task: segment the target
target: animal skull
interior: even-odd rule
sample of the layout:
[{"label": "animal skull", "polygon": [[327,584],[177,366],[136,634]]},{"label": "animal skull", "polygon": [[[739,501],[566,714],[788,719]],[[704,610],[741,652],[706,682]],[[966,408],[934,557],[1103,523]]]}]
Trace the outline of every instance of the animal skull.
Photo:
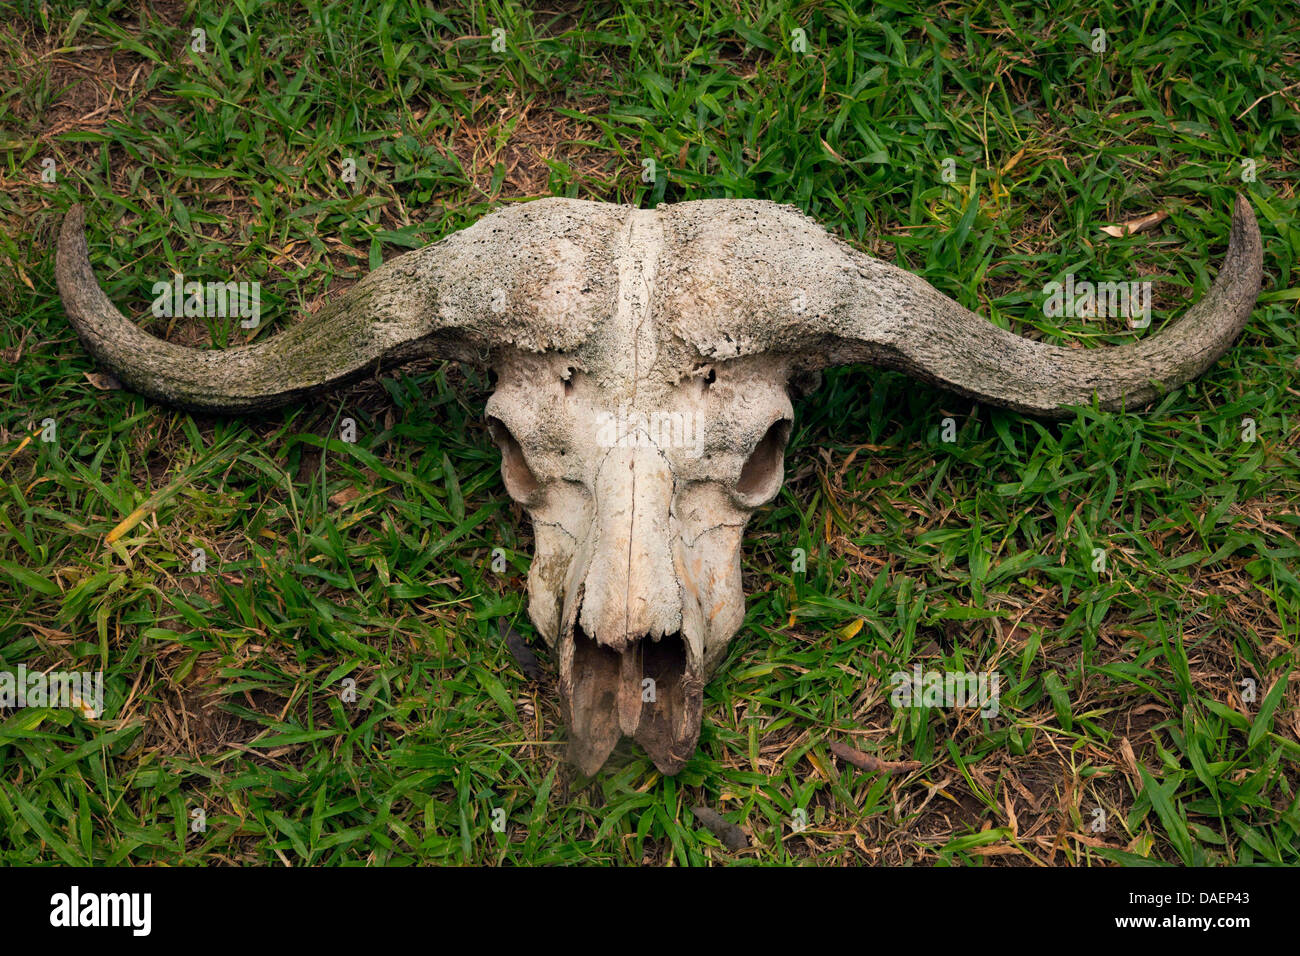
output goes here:
[{"label": "animal skull", "polygon": [[991,404],[1045,417],[1096,400],[1103,409],[1140,406],[1208,369],[1242,330],[1260,289],[1263,251],[1254,215],[1245,198],[1237,197],[1226,260],[1210,292],[1177,323],[1123,347],[1072,350],[1029,340],[996,327],[903,270],[844,245],[794,208],[757,200],[703,200],[648,209],[568,199],[546,199],[510,206],[429,246],[390,260],[309,319],[259,344],[225,350],[186,349],[145,334],[120,314],[98,286],[89,262],[80,206],[69,211],[60,233],[56,275],[66,311],[88,350],[127,386],[154,399],[189,410],[240,414],[298,401],[311,393],[422,357],[450,358],[491,366],[499,380],[486,408],[490,430],[501,451],[505,488],[532,516],[536,547],[529,577],[530,617],[559,658],[562,701],[571,735],[570,756],[585,773],[594,773],[623,735],[634,737],[666,775],[678,772],[696,748],[704,687],[744,616],[739,550],[746,521],[783,483],[783,453],[793,416],[789,393],[830,365],[862,363],[891,367]]}]

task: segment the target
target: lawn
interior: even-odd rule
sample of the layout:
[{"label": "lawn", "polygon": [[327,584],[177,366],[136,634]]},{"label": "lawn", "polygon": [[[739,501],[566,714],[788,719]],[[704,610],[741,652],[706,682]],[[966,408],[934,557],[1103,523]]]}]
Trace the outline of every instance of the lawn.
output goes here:
[{"label": "lawn", "polygon": [[[104,712],[36,707],[0,709],[0,863],[319,865],[437,863],[1080,865],[1300,863],[1300,448],[1297,249],[1300,245],[1300,14],[1292,0],[1131,4],[1064,1],[820,3],[423,4],[17,0],[0,26],[0,667],[104,672]],[[590,780],[567,764],[552,662],[526,615],[532,528],[505,491],[484,421],[488,376],[452,363],[422,363],[280,411],[241,419],[187,414],[148,401],[100,375],[67,321],[54,284],[54,240],[64,212],[83,202],[92,261],[107,295],[144,328],[179,344],[224,347],[250,340],[235,320],[151,316],[152,284],[173,277],[261,282],[261,340],[308,314],[386,259],[443,237],[507,203],[554,195],[640,205],[747,196],[794,204],[858,249],[903,266],[1006,329],[1081,349],[1125,343],[1178,317],[1218,274],[1235,191],[1251,199],[1264,239],[1264,287],[1243,336],[1207,374],[1138,413],[1081,408],[1059,423],[1030,419],[872,368],[838,368],[796,406],[783,492],[749,524],[743,560],[748,614],[706,696],[699,750],[678,777],[665,777],[627,740]],[[1102,281],[1151,280],[1153,327],[1137,334],[1121,320],[1046,315],[1043,287],[1069,273]],[[999,712],[891,704],[890,676],[914,668],[1000,675]],[[531,680],[500,635],[503,621],[536,647],[544,673]],[[744,829],[749,847],[732,851],[695,817],[705,807]],[[1159,211],[1168,218],[1139,233],[1112,238],[1100,229]],[[863,771],[831,750],[845,744],[899,767]]]}]

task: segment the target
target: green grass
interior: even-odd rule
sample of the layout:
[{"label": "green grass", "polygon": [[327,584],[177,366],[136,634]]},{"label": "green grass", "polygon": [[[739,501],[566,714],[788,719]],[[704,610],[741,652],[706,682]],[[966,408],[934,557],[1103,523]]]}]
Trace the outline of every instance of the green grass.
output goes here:
[{"label": "green grass", "polygon": [[[702,863],[711,861],[941,864],[1300,863],[1300,677],[1294,667],[1300,619],[1297,216],[1298,11],[1289,0],[1189,3],[980,2],[847,4],[573,4],[549,14],[491,2],[477,6],[338,3],[40,4],[23,0],[0,29],[0,492],[0,666],[105,671],[104,719],[50,709],[0,710],[0,861],[7,863]],[[707,693],[699,752],[678,777],[665,779],[627,742],[590,782],[567,766],[554,686],[527,682],[497,633],[503,616],[525,635],[529,524],[505,494],[481,415],[490,384],[476,371],[430,364],[273,415],[239,421],[193,417],[87,381],[94,368],[64,317],[53,281],[52,236],[71,203],[86,202],[92,259],[109,297],[149,330],[188,344],[241,342],[233,322],[148,318],[151,284],[171,276],[262,281],[265,336],[386,258],[464,226],[505,201],[557,194],[641,205],[732,195],[794,203],[860,249],[904,265],[1000,325],[1060,343],[1103,346],[1131,339],[1120,322],[1044,318],[1039,290],[1062,275],[1155,281],[1155,328],[1207,289],[1224,249],[1232,193],[1248,193],[1265,235],[1265,289],[1242,338],[1208,374],[1139,415],[1088,412],[1048,425],[868,369],[839,369],[797,407],[784,492],[751,523],[744,552],[748,618]],[[918,662],[931,669],[999,671],[1001,714],[890,706],[888,676]],[[749,830],[755,848],[732,855],[693,818],[692,806],[711,806]],[[861,772],[831,757],[828,739],[923,768],[891,775]],[[1161,208],[1171,217],[1152,232],[1110,240],[1097,227]],[[57,442],[26,442],[27,427],[54,418]],[[339,441],[341,419],[355,419],[358,441]],[[193,548],[206,550],[207,572],[190,573]],[[955,419],[957,442],[940,441],[942,418]],[[191,29],[206,31],[206,52],[190,52]],[[1094,27],[1107,30],[1105,54],[1090,50]],[[492,571],[492,548],[507,551],[507,573]],[[43,158],[55,159],[56,183],[40,182]],[[1242,183],[1242,159],[1257,161],[1257,181]]]}]

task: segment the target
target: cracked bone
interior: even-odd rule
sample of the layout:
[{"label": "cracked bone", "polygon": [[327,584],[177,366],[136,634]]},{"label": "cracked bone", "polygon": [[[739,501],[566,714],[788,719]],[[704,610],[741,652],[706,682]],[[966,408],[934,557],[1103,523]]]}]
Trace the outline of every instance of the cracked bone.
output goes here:
[{"label": "cracked bone", "polygon": [[122,315],[99,288],[90,265],[80,206],[67,213],[60,236],[55,269],[65,309],[87,350],[129,389],[182,409],[231,414],[274,408],[417,358],[440,357],[491,366],[499,381],[486,406],[490,432],[501,449],[504,487],[533,519],[535,546],[528,584],[530,617],[559,660],[561,701],[570,732],[570,756],[584,773],[595,773],[622,736],[634,737],[664,774],[677,773],[696,750],[704,688],[744,618],[740,555],[746,520],[779,492],[792,416],[790,393],[828,366],[860,363],[895,368],[965,396],[1028,414],[1051,417],[1096,400],[1101,409],[1137,408],[1208,369],[1229,346],[1249,318],[1262,278],[1262,249],[1254,213],[1238,196],[1225,260],[1210,291],[1177,322],[1120,347],[1067,350],[1000,330],[910,273],[848,247],[794,208],[759,200],[702,200],[647,209],[559,198],[512,205],[419,250],[393,258],[308,318],[261,343],[223,350],[188,349],[149,336]]}]

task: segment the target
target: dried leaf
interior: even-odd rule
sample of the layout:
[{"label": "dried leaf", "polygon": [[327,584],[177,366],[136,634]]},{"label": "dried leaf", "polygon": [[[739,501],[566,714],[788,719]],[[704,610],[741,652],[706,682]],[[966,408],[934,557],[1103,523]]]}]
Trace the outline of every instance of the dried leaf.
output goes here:
[{"label": "dried leaf", "polygon": [[828,144],[824,138],[820,138],[820,143],[824,147],[828,154],[841,164],[845,164],[846,160]]},{"label": "dried leaf", "polygon": [[1120,739],[1119,750],[1123,763],[1124,769],[1136,789],[1141,790],[1142,783],[1138,769],[1137,759],[1131,744],[1126,736]]},{"label": "dried leaf", "polygon": [[353,486],[342,490],[329,497],[329,503],[337,507],[343,506],[359,497],[362,492],[357,487]]},{"label": "dried leaf", "polygon": [[856,618],[854,621],[839,630],[840,638],[845,640],[850,639],[857,635],[861,630],[864,624],[864,618]]},{"label": "dried leaf", "polygon": [[99,390],[105,391],[114,390],[120,390],[122,387],[119,381],[109,373],[103,372],[89,372],[84,374],[86,378],[92,386]]},{"label": "dried leaf", "polygon": [[856,749],[846,744],[836,741],[829,741],[828,746],[832,753],[841,759],[865,771],[908,772],[920,769],[923,765],[920,761],[885,761]]},{"label": "dried leaf", "polygon": [[499,631],[504,639],[509,650],[524,674],[530,681],[541,682],[545,677],[545,672],[527,641],[517,632],[509,626],[505,618],[500,618],[499,623]]},{"label": "dried leaf", "polygon": [[1157,211],[1126,221],[1119,225],[1106,226],[1100,227],[1101,231],[1112,237],[1119,238],[1149,230],[1169,217],[1167,212],[1157,210]]},{"label": "dried leaf", "polygon": [[750,846],[748,837],[739,826],[727,820],[711,808],[703,807],[696,807],[691,810],[698,820],[716,837],[720,840],[727,849],[734,851],[744,849]]}]

